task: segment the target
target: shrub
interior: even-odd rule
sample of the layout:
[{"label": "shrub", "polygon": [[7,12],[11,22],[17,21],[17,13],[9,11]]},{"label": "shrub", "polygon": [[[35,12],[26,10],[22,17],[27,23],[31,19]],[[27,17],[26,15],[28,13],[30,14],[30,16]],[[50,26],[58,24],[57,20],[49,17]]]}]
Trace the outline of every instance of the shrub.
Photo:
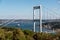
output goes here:
[{"label": "shrub", "polygon": [[13,40],[26,40],[24,33],[19,29],[17,29],[13,31]]},{"label": "shrub", "polygon": [[60,40],[60,32],[56,33],[56,35],[58,38]]},{"label": "shrub", "polygon": [[11,27],[7,26],[9,27],[1,27],[1,29],[4,29],[6,31],[12,31],[16,29],[15,27]]},{"label": "shrub", "polygon": [[8,40],[13,40],[13,32],[11,31],[7,31],[9,32],[5,32],[5,39]]},{"label": "shrub", "polygon": [[32,38],[35,33],[29,30],[25,30],[23,31],[25,35],[29,35],[29,37],[30,35]]},{"label": "shrub", "polygon": [[33,36],[35,33],[29,30],[23,30],[23,31],[25,35],[26,40],[34,40]]},{"label": "shrub", "polygon": [[49,33],[37,33],[33,36],[35,40],[56,40],[55,36],[56,37],[57,36],[52,35]]},{"label": "shrub", "polygon": [[4,29],[0,29],[0,40],[5,40],[5,34]]},{"label": "shrub", "polygon": [[26,40],[34,40],[34,38],[28,35],[24,36],[26,37]]},{"label": "shrub", "polygon": [[0,28],[0,40],[60,40],[60,32],[56,34],[46,33],[39,33],[41,32],[36,33],[32,31],[28,30],[22,30],[19,28],[10,28],[2,27],[4,28]]}]

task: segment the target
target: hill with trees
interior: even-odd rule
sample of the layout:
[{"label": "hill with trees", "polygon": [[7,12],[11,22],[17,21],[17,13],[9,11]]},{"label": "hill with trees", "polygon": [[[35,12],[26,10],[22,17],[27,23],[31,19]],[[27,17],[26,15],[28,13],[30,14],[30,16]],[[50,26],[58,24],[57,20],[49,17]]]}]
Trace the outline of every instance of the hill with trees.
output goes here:
[{"label": "hill with trees", "polygon": [[28,30],[23,30],[19,28],[9,27],[0,27],[0,40],[60,40],[60,33],[53,34],[51,33],[45,33],[41,32],[43,33],[39,32],[35,32]]}]

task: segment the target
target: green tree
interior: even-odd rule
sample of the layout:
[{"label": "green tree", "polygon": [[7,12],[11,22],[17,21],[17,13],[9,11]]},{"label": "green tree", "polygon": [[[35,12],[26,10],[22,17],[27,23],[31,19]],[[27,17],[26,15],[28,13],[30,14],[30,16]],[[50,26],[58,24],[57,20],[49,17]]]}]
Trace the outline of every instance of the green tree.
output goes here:
[{"label": "green tree", "polygon": [[5,32],[5,39],[8,40],[13,40],[13,32],[11,31],[7,31],[9,32]]},{"label": "green tree", "polygon": [[26,40],[24,33],[21,31],[23,30],[17,29],[13,31],[13,40]]},{"label": "green tree", "polygon": [[5,40],[5,34],[4,29],[1,29],[0,27],[0,40]]}]

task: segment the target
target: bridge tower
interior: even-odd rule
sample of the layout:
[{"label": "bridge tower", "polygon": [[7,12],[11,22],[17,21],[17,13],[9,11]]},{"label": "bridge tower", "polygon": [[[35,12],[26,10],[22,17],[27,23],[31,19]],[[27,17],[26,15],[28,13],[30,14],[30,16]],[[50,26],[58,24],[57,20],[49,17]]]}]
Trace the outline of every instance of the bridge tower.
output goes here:
[{"label": "bridge tower", "polygon": [[34,33],[36,31],[35,29],[36,25],[35,27],[36,23],[35,18],[35,13],[34,13],[36,9],[39,9],[39,17],[40,23],[39,28],[39,32],[42,32],[42,6],[41,5],[39,6],[34,6],[33,9],[33,17],[34,27],[34,31],[33,29]]}]

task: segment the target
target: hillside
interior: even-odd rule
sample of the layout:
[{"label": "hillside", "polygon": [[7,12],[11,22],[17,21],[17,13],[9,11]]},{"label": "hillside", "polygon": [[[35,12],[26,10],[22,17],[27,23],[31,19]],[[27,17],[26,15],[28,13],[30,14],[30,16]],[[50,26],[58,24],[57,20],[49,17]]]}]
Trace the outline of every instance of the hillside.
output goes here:
[{"label": "hillside", "polygon": [[28,30],[23,30],[19,28],[7,27],[0,27],[0,40],[60,40],[60,34],[58,33],[54,34],[48,33],[42,33],[38,32],[38,33]]}]

